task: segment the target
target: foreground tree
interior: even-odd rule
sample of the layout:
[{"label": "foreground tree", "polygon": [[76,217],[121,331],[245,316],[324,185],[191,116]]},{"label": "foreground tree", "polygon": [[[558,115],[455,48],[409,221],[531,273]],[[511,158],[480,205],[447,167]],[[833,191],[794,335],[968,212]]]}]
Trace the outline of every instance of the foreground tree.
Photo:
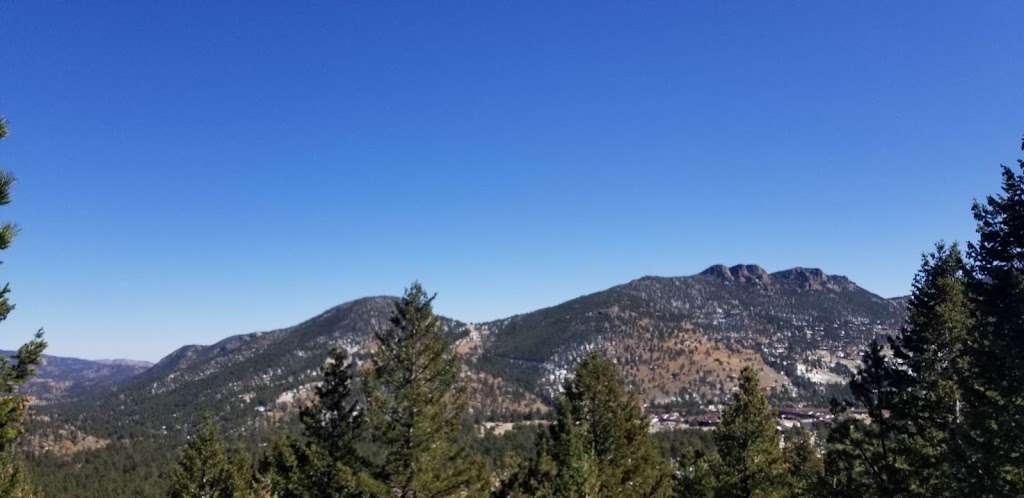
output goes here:
[{"label": "foreground tree", "polygon": [[940,242],[934,252],[923,257],[921,268],[914,280],[907,321],[900,335],[891,341],[898,379],[888,423],[899,433],[898,445],[891,451],[901,458],[901,492],[908,496],[958,496],[967,491],[959,483],[958,475],[963,472],[961,444],[963,398],[960,387],[968,377],[965,352],[973,333],[974,322],[973,309],[967,287],[967,269],[957,245],[946,246]]},{"label": "foreground tree", "polygon": [[419,283],[414,283],[397,304],[391,327],[376,336],[378,344],[366,382],[366,423],[372,449],[373,474],[395,497],[420,498],[447,496],[475,496],[484,493],[487,485],[480,460],[469,449],[466,401],[459,383],[460,365],[449,342],[442,334],[439,320],[432,311],[433,296],[428,295]]},{"label": "foreground tree", "polygon": [[716,497],[766,497],[786,496],[785,489],[787,478],[779,437],[776,428],[776,413],[762,390],[755,370],[749,366],[742,369],[738,387],[730,405],[724,410],[721,422],[715,430],[714,438],[720,460]]},{"label": "foreground tree", "polygon": [[760,385],[756,371],[748,366],[741,371],[738,387],[713,434],[715,450],[707,452],[689,451],[677,461],[675,496],[682,497],[730,498],[749,497],[769,498],[776,497],[806,497],[819,495],[823,470],[821,460],[809,434],[802,430],[791,432],[784,449],[776,427],[777,412],[770,404]]},{"label": "foreground tree", "polygon": [[798,497],[811,497],[823,495],[824,462],[810,433],[803,429],[799,429],[787,435],[782,454],[788,480],[787,487],[787,496]]},{"label": "foreground tree", "polygon": [[24,470],[14,458],[13,452],[7,452],[0,455],[0,496],[7,498],[30,498],[36,496],[35,490],[26,475]]},{"label": "foreground tree", "polygon": [[[18,394],[17,389],[34,375],[34,369],[39,363],[46,344],[39,330],[31,341],[21,346],[13,358],[0,355],[0,491],[4,491],[3,496],[27,496],[31,494],[23,472],[18,467],[18,463],[11,453],[13,445],[23,431],[22,423],[28,403],[27,397]],[[0,171],[0,205],[8,205],[11,200],[11,188],[14,182],[14,177],[6,171]],[[8,249],[18,231],[16,225],[10,223],[0,224],[0,251]],[[0,288],[0,321],[4,321],[15,306],[9,300],[10,288],[9,283]],[[0,141],[7,137],[7,121],[0,116]]]},{"label": "foreground tree", "polygon": [[260,481],[261,497],[286,498],[360,498],[389,496],[386,488],[363,471],[348,466],[334,458],[317,445],[287,437],[282,437],[273,443],[270,453],[262,458],[258,467]]},{"label": "foreground tree", "polygon": [[[963,467],[958,455],[962,399],[960,385],[967,376],[965,351],[971,337],[974,320],[966,282],[966,266],[956,245],[947,246],[939,243],[934,252],[923,256],[921,268],[916,276],[908,306],[908,319],[899,336],[888,339],[888,347],[875,342],[864,355],[861,368],[849,384],[855,400],[836,407],[838,420],[830,433],[828,449],[828,480],[832,494],[850,496],[958,496],[962,494],[957,475]],[[859,407],[867,411],[867,422],[848,416],[846,408]]]},{"label": "foreground tree", "polygon": [[170,498],[244,498],[255,496],[251,476],[249,460],[243,452],[237,449],[229,449],[225,443],[218,428],[210,417],[204,417],[197,431],[182,450],[171,474],[171,484],[169,492]]},{"label": "foreground tree", "polygon": [[[827,440],[826,467],[827,482],[830,496],[853,496],[888,497],[903,496],[908,488],[905,484],[907,468],[897,448],[906,446],[905,432],[889,417],[902,377],[882,343],[875,341],[862,356],[861,367],[848,384],[854,401],[833,401],[832,411],[835,419]],[[867,411],[867,421],[853,415],[850,410],[858,407]]]},{"label": "foreground tree", "polygon": [[653,443],[648,432],[648,422],[637,399],[628,393],[614,363],[593,354],[580,362],[572,378],[565,382],[563,394],[556,403],[557,419],[545,436],[534,462],[504,485],[501,494],[505,496],[615,497],[670,497],[672,486],[672,471]]},{"label": "foreground tree", "polygon": [[1019,160],[1017,171],[1004,166],[1002,173],[1002,192],[973,205],[973,214],[977,224],[978,242],[968,245],[973,275],[970,287],[977,316],[975,336],[968,347],[969,375],[964,377],[961,386],[966,403],[964,415],[969,434],[964,439],[970,457],[965,466],[970,469],[966,477],[973,490],[992,496],[1024,496],[1024,452],[1021,445],[1024,440],[1024,160]]},{"label": "foreground tree", "polygon": [[360,411],[360,402],[355,391],[354,363],[343,348],[334,348],[321,370],[323,382],[315,388],[316,401],[311,405],[300,412],[300,419],[307,437],[333,460],[353,468],[363,466],[364,462],[360,459],[356,444],[362,437],[361,431],[364,427],[364,420]]},{"label": "foreground tree", "polygon": [[317,397],[314,403],[300,412],[300,418],[306,438],[302,441],[285,436],[275,442],[270,453],[260,461],[259,471],[269,495],[278,498],[322,497],[326,498],[386,496],[386,489],[368,474],[370,464],[361,454],[367,449],[363,446],[368,439],[364,432],[365,426],[361,411],[361,404],[355,389],[355,366],[344,349],[333,349],[322,369],[323,381],[315,390]]},{"label": "foreground tree", "polygon": [[677,471],[674,484],[674,496],[681,498],[713,498],[717,495],[719,487],[718,473],[721,467],[721,462],[716,451],[706,452],[690,449],[683,454],[677,461]]}]

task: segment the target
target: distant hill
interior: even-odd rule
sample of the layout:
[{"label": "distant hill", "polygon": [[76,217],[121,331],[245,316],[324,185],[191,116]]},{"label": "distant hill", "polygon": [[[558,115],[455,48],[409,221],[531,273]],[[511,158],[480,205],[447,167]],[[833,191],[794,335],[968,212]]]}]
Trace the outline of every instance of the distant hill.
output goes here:
[{"label": "distant hill", "polygon": [[[109,360],[89,360],[74,358],[44,355],[35,376],[19,391],[32,397],[34,403],[51,403],[74,397],[92,389],[109,387],[128,380],[151,366],[150,362],[123,359]],[[13,357],[16,352],[0,350],[0,356]]]},{"label": "distant hill", "polygon": [[[649,403],[705,407],[722,402],[734,385],[742,365],[753,364],[778,396],[819,403],[828,390],[842,383],[855,365],[860,350],[875,337],[897,331],[905,315],[905,301],[879,297],[843,277],[801,267],[770,273],[755,265],[713,266],[695,275],[684,277],[646,277],[543,309],[495,321],[474,324],[443,317],[443,328],[462,356],[473,410],[480,418],[505,419],[544,410],[566,374],[585,353],[598,349],[616,360],[638,393]],[[340,305],[293,327],[230,337],[210,346],[184,346],[126,381],[92,385],[70,400],[46,408],[49,415],[106,434],[176,432],[202,412],[213,413],[235,430],[246,431],[281,422],[309,397],[326,354],[332,346],[343,346],[358,359],[365,359],[373,349],[373,335],[388,326],[395,298],[383,296],[360,299]]]},{"label": "distant hill", "polygon": [[770,274],[757,265],[713,266],[696,275],[684,277],[645,277],[551,307],[479,325],[486,339],[475,364],[485,371],[513,379],[537,392],[552,392],[581,355],[597,349],[616,359],[645,399],[655,402],[689,401],[707,404],[722,400],[733,386],[744,363],[759,366],[766,384],[797,398],[813,396],[820,385],[842,382],[858,358],[858,353],[872,338],[897,331],[905,315],[904,305],[867,292],[843,276],[829,275],[817,269],[795,268]]},{"label": "distant hill", "polygon": [[[79,415],[106,434],[140,430],[163,432],[187,423],[198,413],[214,413],[240,430],[253,429],[280,421],[311,395],[312,387],[319,379],[319,369],[331,347],[344,347],[360,360],[365,360],[372,349],[373,335],[388,326],[397,298],[383,296],[364,298],[339,305],[295,326],[278,330],[233,336],[209,346],[190,345],[180,348],[140,374],[121,384],[94,389],[73,401],[47,411],[56,419],[77,420]],[[501,380],[470,369],[466,374],[472,381],[471,396],[496,400],[489,408],[493,411],[519,411],[543,407],[540,401],[520,389],[505,386]],[[443,317],[441,326],[453,342],[468,338],[473,327],[465,323]]]}]

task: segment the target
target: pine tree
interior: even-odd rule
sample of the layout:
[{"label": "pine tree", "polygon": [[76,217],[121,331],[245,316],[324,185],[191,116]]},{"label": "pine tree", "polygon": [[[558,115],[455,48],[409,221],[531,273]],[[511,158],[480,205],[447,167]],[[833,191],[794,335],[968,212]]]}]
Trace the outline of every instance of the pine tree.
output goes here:
[{"label": "pine tree", "polygon": [[545,429],[541,429],[538,434],[534,457],[522,465],[506,479],[501,484],[491,495],[495,498],[551,498],[555,496],[555,482],[557,478],[558,470],[557,465],[552,456],[550,433]]},{"label": "pine tree", "polygon": [[346,349],[338,347],[332,349],[321,371],[325,380],[315,387],[316,400],[298,414],[305,436],[303,442],[285,437],[274,442],[271,451],[259,463],[259,473],[269,494],[276,498],[328,498],[386,496],[385,490],[368,472],[371,464],[365,455],[367,438],[365,420],[355,384],[355,363],[349,360]]},{"label": "pine tree", "polygon": [[355,389],[355,366],[344,349],[336,348],[331,351],[322,369],[323,382],[315,388],[316,400],[299,413],[306,438],[300,441],[285,437],[275,442],[270,453],[261,460],[258,471],[271,495],[277,498],[323,497],[327,498],[385,496],[384,488],[368,474],[369,463],[362,453],[365,449],[360,447],[366,440],[364,420],[361,411],[361,404]]},{"label": "pine tree", "polygon": [[718,473],[721,467],[721,462],[716,451],[707,452],[691,449],[687,449],[676,462],[677,471],[675,478],[673,496],[680,498],[714,498],[719,488]]},{"label": "pine tree", "polygon": [[973,470],[968,476],[973,491],[996,496],[1020,496],[1024,495],[1024,406],[1024,284],[1024,160],[1018,160],[1018,172],[1004,165],[1002,172],[1002,192],[973,205],[973,215],[977,224],[978,242],[968,245],[973,275],[970,287],[977,316],[976,333],[968,348],[969,376],[965,376],[961,387],[966,403],[965,422],[969,429],[969,437],[964,438],[971,456],[968,466]]},{"label": "pine tree", "polygon": [[[18,463],[11,453],[13,445],[23,431],[22,422],[27,408],[28,398],[17,393],[17,389],[32,377],[46,347],[40,330],[33,339],[21,346],[13,358],[0,355],[0,489],[5,490],[12,496],[30,496],[30,490],[23,472],[18,467]],[[15,180],[12,174],[0,170],[0,206],[9,204],[11,200],[11,188]],[[0,251],[8,249],[18,231],[17,226],[11,223],[0,224]],[[14,307],[9,298],[10,290],[9,283],[0,288],[0,321],[5,320]],[[6,120],[0,116],[0,141],[6,138],[8,130]]]},{"label": "pine tree", "polygon": [[967,285],[967,267],[955,244],[949,246],[939,243],[933,253],[923,255],[921,268],[914,278],[913,291],[908,302],[908,318],[900,334],[888,339],[891,356],[880,342],[873,343],[865,353],[861,367],[850,383],[856,405],[867,410],[867,423],[845,417],[830,430],[828,442],[828,482],[835,493],[849,496],[920,497],[960,496],[967,491],[961,485],[965,462],[958,435],[962,433],[961,413],[965,409],[960,385],[968,378],[965,355],[974,327],[971,298]]},{"label": "pine tree", "polygon": [[388,496],[387,489],[363,471],[350,467],[330,455],[320,446],[286,437],[281,437],[273,443],[270,453],[260,460],[258,471],[265,495],[275,498],[367,498]]},{"label": "pine tree", "polygon": [[377,347],[372,358],[372,367],[366,380],[367,422],[372,444],[378,455],[375,476],[391,490],[392,497],[421,498],[447,496],[473,496],[482,494],[486,484],[481,460],[471,453],[468,443],[467,408],[463,391],[459,383],[460,365],[450,344],[442,334],[439,321],[432,311],[433,296],[429,296],[419,283],[414,283],[397,304],[391,327],[377,335]]},{"label": "pine tree", "polygon": [[801,498],[819,496],[823,493],[824,462],[813,442],[811,435],[805,429],[799,429],[794,432],[788,433],[783,450],[783,458],[788,479],[787,496]]},{"label": "pine tree", "polygon": [[514,492],[505,492],[506,496],[615,497],[670,497],[672,486],[672,470],[658,451],[648,433],[648,424],[638,400],[627,391],[614,363],[597,355],[590,355],[579,363],[572,378],[565,382],[562,394],[556,404],[557,417],[530,469],[533,474],[529,477],[517,476],[515,482],[505,483],[506,488],[521,487]]},{"label": "pine tree", "polygon": [[314,403],[300,412],[300,419],[306,435],[313,445],[317,446],[334,462],[345,465],[353,469],[365,468],[365,464],[360,455],[357,444],[363,436],[364,420],[362,416],[360,404],[353,385],[355,364],[350,360],[346,351],[342,348],[336,348],[331,351],[322,369],[323,382],[314,389],[317,397]]},{"label": "pine tree", "polygon": [[[594,443],[598,437],[587,421],[565,420],[569,424],[563,424],[563,419],[561,415],[556,430],[552,433],[555,439],[553,459],[558,469],[553,484],[548,486],[556,497],[563,498],[589,498],[607,495],[610,490],[603,481],[601,473],[605,467],[599,460]],[[566,408],[564,403],[560,408]]]},{"label": "pine tree", "polygon": [[[830,494],[834,496],[902,497],[905,493],[906,468],[897,449],[906,443],[900,439],[905,435],[889,416],[900,385],[902,376],[881,342],[875,340],[862,355],[861,366],[849,383],[854,401],[833,401],[833,414],[835,419],[827,440],[826,467],[826,480]],[[850,414],[850,409],[858,406],[866,410],[868,420],[864,421]]]},{"label": "pine tree", "polygon": [[891,356],[880,342],[873,343],[863,357],[861,367],[850,383],[855,405],[867,410],[868,420],[864,422],[845,416],[845,409],[836,410],[840,419],[829,435],[829,480],[833,493],[845,493],[855,496],[959,496],[964,490],[958,487],[956,475],[961,467],[957,441],[962,403],[959,385],[967,375],[964,354],[974,324],[966,281],[966,267],[957,246],[938,243],[934,252],[923,256],[908,305],[908,319],[900,334],[887,340]]},{"label": "pine tree", "polygon": [[309,489],[315,487],[313,475],[317,474],[317,465],[311,463],[305,451],[305,447],[290,437],[281,434],[272,444],[269,453],[262,456],[258,464],[259,486],[264,495],[276,498],[310,498],[317,495]]},{"label": "pine tree", "polygon": [[14,458],[13,452],[9,451],[0,455],[0,497],[9,498],[31,498],[36,496],[36,492],[21,466]]},{"label": "pine tree", "polygon": [[169,494],[170,498],[246,498],[254,496],[249,459],[241,450],[228,448],[212,418],[208,417],[203,418],[198,430],[184,447],[172,472]]},{"label": "pine tree", "polygon": [[960,387],[967,378],[965,351],[973,332],[974,320],[966,278],[967,269],[956,243],[950,246],[938,243],[934,252],[923,257],[921,268],[915,277],[907,322],[899,336],[892,341],[893,356],[898,362],[894,372],[898,379],[890,416],[886,422],[902,434],[894,450],[908,470],[903,472],[903,493],[908,496],[957,496],[966,491],[957,485],[962,462],[959,440],[963,402]]},{"label": "pine tree", "polygon": [[748,366],[742,370],[738,387],[730,405],[724,410],[721,422],[715,429],[714,438],[720,460],[717,497],[772,497],[785,496],[786,471],[780,447],[780,441],[776,428],[776,415],[761,387],[755,370]]}]

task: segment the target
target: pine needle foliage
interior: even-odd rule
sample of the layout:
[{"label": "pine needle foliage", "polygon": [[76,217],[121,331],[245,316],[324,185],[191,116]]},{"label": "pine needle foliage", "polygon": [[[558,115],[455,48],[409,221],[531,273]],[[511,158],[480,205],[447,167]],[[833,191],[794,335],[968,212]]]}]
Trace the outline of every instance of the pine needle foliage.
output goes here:
[{"label": "pine needle foliage", "polygon": [[377,344],[366,381],[366,419],[376,462],[373,475],[390,490],[391,496],[402,498],[422,498],[452,496],[479,496],[487,490],[482,460],[470,450],[467,404],[459,379],[461,366],[449,342],[442,334],[439,320],[432,310],[433,297],[417,282],[411,285],[397,303],[391,326],[376,336]]},{"label": "pine needle foliage", "polygon": [[979,240],[968,245],[972,274],[970,288],[976,313],[976,332],[968,347],[969,375],[964,376],[961,387],[968,410],[964,415],[969,431],[964,440],[968,448],[971,488],[995,496],[1024,496],[1024,358],[1024,159],[1018,161],[1017,169],[1002,166],[1002,192],[975,203],[972,209]]},{"label": "pine needle foliage", "polygon": [[780,440],[776,428],[776,412],[769,402],[761,387],[755,370],[748,366],[741,371],[738,387],[728,407],[724,410],[720,424],[715,429],[714,438],[720,461],[717,497],[772,497],[785,496],[786,471],[780,447]]},{"label": "pine needle foliage", "polygon": [[[28,496],[32,493],[16,460],[11,453],[15,442],[24,431],[22,423],[28,404],[28,398],[18,393],[18,388],[32,377],[47,345],[40,329],[30,341],[20,346],[13,357],[0,356],[0,486],[4,486],[11,496]],[[15,181],[14,176],[7,171],[0,171],[0,206],[11,203],[11,189]],[[10,300],[11,285],[5,283],[0,289],[0,321],[4,321],[14,309],[14,305]],[[2,223],[0,227],[0,250],[8,249],[19,231],[14,223]],[[6,139],[8,133],[7,121],[0,116],[0,140]]]},{"label": "pine needle foliage", "polygon": [[195,433],[181,451],[177,462],[171,474],[171,483],[168,495],[171,498],[247,498],[255,496],[252,478],[251,466],[247,455],[237,448],[229,448],[212,418],[206,415]]},{"label": "pine needle foliage", "polygon": [[502,486],[499,496],[551,496],[573,498],[613,496],[628,498],[672,496],[672,470],[655,445],[649,434],[649,425],[639,401],[627,390],[615,364],[593,353],[579,362],[572,377],[564,382],[563,391],[556,404],[556,421],[544,436],[534,461]]}]

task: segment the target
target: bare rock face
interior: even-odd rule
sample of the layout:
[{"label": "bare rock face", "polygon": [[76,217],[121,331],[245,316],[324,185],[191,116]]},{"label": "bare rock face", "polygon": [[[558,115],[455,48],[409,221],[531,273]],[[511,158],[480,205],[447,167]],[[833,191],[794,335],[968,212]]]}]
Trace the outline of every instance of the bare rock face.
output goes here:
[{"label": "bare rock face", "polygon": [[721,280],[727,282],[745,284],[756,284],[766,287],[781,285],[806,290],[851,290],[857,287],[847,277],[839,275],[829,275],[820,269],[799,267],[781,271],[770,274],[760,266],[752,264],[740,264],[729,267],[720,264],[711,266],[697,276]]},{"label": "bare rock face", "polygon": [[729,267],[720,264],[711,266],[699,274],[701,276],[716,278],[726,281],[732,281],[742,283],[755,283],[764,285],[768,285],[772,282],[769,273],[759,266],[754,264],[740,264]]},{"label": "bare rock face", "polygon": [[827,275],[822,270],[815,268],[809,268],[797,267],[791,269],[773,273],[772,277],[777,280],[786,282],[805,290],[831,290],[835,291],[844,290],[850,290],[856,287],[847,277],[836,275]]}]

